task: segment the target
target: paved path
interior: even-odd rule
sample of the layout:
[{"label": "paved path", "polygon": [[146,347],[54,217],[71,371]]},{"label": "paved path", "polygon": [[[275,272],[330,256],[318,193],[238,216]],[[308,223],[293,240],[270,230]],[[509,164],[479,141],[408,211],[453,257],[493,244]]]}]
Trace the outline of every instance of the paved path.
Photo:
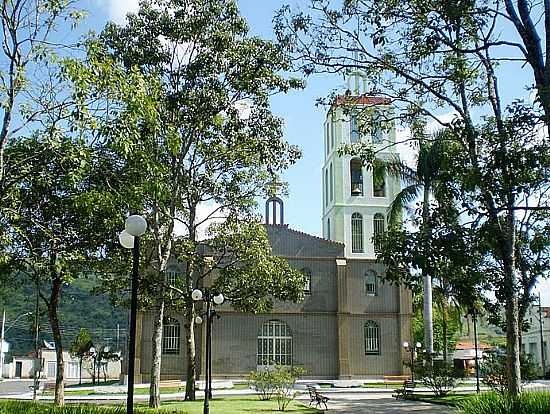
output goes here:
[{"label": "paved path", "polygon": [[447,407],[425,403],[397,400],[393,398],[389,398],[387,394],[370,394],[366,395],[350,394],[340,394],[329,401],[329,408],[325,413],[368,414],[406,414],[410,413],[427,414],[445,414],[456,413],[456,410]]},{"label": "paved path", "polygon": [[4,380],[0,382],[0,395],[19,395],[29,393],[29,386],[33,385],[33,380]]}]

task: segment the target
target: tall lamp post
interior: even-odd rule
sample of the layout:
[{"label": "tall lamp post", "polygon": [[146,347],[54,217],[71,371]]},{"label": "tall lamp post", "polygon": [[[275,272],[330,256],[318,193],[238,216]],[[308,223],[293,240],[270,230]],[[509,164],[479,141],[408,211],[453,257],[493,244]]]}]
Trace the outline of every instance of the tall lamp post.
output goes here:
[{"label": "tall lamp post", "polygon": [[416,342],[415,347],[408,345],[410,344],[406,341],[404,342],[403,343],[403,347],[405,351],[410,352],[411,356],[411,380],[414,384],[414,364],[415,352],[418,352],[422,346],[421,342]]},{"label": "tall lamp post", "polygon": [[[214,292],[208,289],[204,289],[204,293],[201,289],[196,289],[192,291],[191,297],[195,302],[202,301],[206,303],[206,312],[202,315],[206,317],[206,356],[205,379],[204,402],[203,414],[209,414],[209,400],[212,396],[212,337],[211,333],[212,329],[212,324],[213,318],[218,315],[213,308],[213,305],[220,305],[224,302],[224,298],[223,294]],[[202,323],[202,318],[198,315],[194,321],[199,324]]]},{"label": "tall lamp post", "polygon": [[480,394],[480,369],[479,364],[478,347],[477,324],[477,315],[475,306],[472,306],[470,313],[472,317],[473,326],[474,334],[474,348],[475,356],[474,363],[475,361],[476,382],[476,392]]},{"label": "tall lamp post", "polygon": [[126,219],[125,228],[119,235],[120,244],[125,248],[132,249],[132,268],[131,291],[130,329],[128,359],[128,371],[127,414],[133,414],[134,379],[135,359],[136,326],[137,312],[137,302],[139,278],[139,237],[144,234],[147,228],[146,220],[141,215],[131,215]]}]

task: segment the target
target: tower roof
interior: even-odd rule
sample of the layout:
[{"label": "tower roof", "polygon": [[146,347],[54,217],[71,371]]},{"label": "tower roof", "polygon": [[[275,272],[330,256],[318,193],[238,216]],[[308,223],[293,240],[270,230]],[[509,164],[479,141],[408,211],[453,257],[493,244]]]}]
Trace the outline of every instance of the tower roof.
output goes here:
[{"label": "tower roof", "polygon": [[347,95],[345,94],[336,96],[334,103],[336,106],[349,104],[354,105],[388,105],[392,102],[389,98],[380,96],[358,95]]}]

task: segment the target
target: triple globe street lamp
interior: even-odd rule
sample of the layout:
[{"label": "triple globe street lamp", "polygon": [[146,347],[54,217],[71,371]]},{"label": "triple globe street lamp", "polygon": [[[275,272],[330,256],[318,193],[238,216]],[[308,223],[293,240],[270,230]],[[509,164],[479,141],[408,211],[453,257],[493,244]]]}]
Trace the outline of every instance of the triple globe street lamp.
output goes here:
[{"label": "triple globe street lamp", "polygon": [[415,353],[420,352],[420,347],[421,349],[422,345],[420,342],[416,342],[415,346],[414,347],[406,341],[404,342],[403,343],[403,347],[405,351],[410,352],[411,356],[411,380],[414,384],[414,365]]},{"label": "triple globe street lamp", "polygon": [[[209,414],[209,401],[212,397],[212,334],[211,336],[213,317],[220,317],[213,308],[214,305],[222,305],[225,299],[223,294],[209,289],[194,289],[191,294],[192,299],[196,302],[202,301],[206,303],[206,312],[202,316],[206,317],[206,356],[205,379],[204,402],[203,414]],[[204,321],[200,315],[195,317],[195,323],[200,324]]]},{"label": "triple globe street lamp", "polygon": [[132,249],[132,268],[131,291],[130,328],[128,359],[128,371],[127,414],[133,414],[134,378],[135,363],[137,302],[139,279],[139,237],[143,235],[147,228],[147,222],[141,215],[131,215],[126,219],[125,228],[119,235],[120,244],[127,249]]}]

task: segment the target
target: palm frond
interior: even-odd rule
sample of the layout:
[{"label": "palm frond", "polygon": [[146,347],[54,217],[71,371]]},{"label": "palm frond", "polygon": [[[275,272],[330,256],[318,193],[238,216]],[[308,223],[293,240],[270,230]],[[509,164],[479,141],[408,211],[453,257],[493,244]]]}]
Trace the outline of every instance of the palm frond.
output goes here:
[{"label": "palm frond", "polygon": [[388,208],[388,223],[390,227],[396,226],[400,224],[402,217],[403,209],[407,207],[408,205],[419,197],[423,187],[419,184],[413,184],[406,187],[399,192]]}]

